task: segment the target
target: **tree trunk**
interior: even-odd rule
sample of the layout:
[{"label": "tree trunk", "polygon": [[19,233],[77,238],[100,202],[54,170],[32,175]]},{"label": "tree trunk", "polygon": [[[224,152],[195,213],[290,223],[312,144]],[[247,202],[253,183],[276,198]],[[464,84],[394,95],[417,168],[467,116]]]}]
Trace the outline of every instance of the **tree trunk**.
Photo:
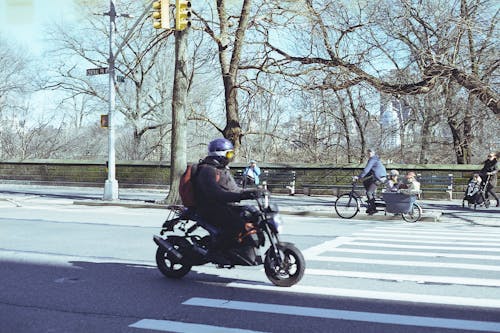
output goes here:
[{"label": "tree trunk", "polygon": [[360,118],[360,113],[356,111],[352,94],[350,89],[346,89],[347,94],[349,98],[349,102],[353,118],[354,118],[360,141],[361,149],[359,162],[362,163],[364,160],[367,147],[366,146],[366,140],[364,131],[361,119]]},{"label": "tree trunk", "polygon": [[462,145],[460,131],[456,119],[449,117],[447,122],[452,133],[453,143],[453,147],[456,155],[457,163],[460,164],[465,164],[464,159],[463,147]]},{"label": "tree trunk", "polygon": [[339,121],[340,120],[345,141],[346,145],[347,162],[352,164],[352,158],[351,137],[350,132],[349,119],[350,119],[346,113],[344,102],[340,95],[337,91],[334,91],[335,95],[336,95],[339,107],[340,117]]},{"label": "tree trunk", "polygon": [[187,43],[187,37],[189,29],[175,32],[175,68],[172,101],[172,119],[171,152],[170,185],[170,189],[166,201],[170,204],[180,204],[180,199],[178,189],[180,178],[185,170],[187,165],[187,126],[186,105],[188,89],[188,79],[186,55]]},{"label": "tree trunk", "polygon": [[423,119],[420,135],[421,139],[421,143],[419,159],[419,163],[423,164],[427,164],[427,160],[428,152],[430,145],[429,141],[431,130],[431,122],[429,118],[425,114],[424,116],[424,121]]},{"label": "tree trunk", "polygon": [[470,164],[472,161],[472,149],[471,145],[472,141],[472,110],[474,102],[472,97],[470,94],[469,98],[468,103],[463,122],[463,142],[462,149],[464,157],[463,158],[465,164]]},{"label": "tree trunk", "polygon": [[223,131],[223,136],[234,143],[235,149],[238,153],[241,144],[242,132],[239,116],[237,93],[238,91],[237,80],[243,45],[244,45],[245,33],[248,27],[249,17],[252,0],[244,0],[242,6],[238,27],[235,33],[234,42],[231,55],[229,53],[230,49],[220,41],[229,38],[229,34],[228,30],[230,17],[226,13],[224,0],[218,0],[217,2],[221,34],[220,38],[218,42],[219,46],[219,60],[221,65],[222,75],[225,93],[226,115],[226,125]]},{"label": "tree trunk", "polygon": [[239,119],[238,104],[237,93],[237,89],[233,78],[228,75],[224,75],[225,102],[226,110],[226,125],[223,131],[224,137],[234,143],[235,149],[238,153],[241,143],[242,131]]}]

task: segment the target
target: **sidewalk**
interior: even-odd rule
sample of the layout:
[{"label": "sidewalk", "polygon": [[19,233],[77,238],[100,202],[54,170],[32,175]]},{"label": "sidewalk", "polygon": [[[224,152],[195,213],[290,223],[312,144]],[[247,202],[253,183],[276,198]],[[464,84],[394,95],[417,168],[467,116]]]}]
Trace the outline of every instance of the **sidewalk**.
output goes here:
[{"label": "sidewalk", "polygon": [[[119,201],[102,201],[103,188],[85,187],[41,186],[37,185],[0,184],[0,200],[9,202],[13,204],[22,206],[22,198],[28,196],[36,196],[72,199],[74,204],[79,205],[102,206],[119,206],[133,208],[167,209],[165,205],[155,203],[166,198],[168,192],[164,190],[152,189],[137,189],[119,188]],[[429,200],[418,200],[423,210],[422,222],[459,222],[500,227],[500,208],[494,207],[487,208],[481,207],[476,210],[466,207],[462,208],[462,200],[443,201]],[[280,211],[284,214],[303,216],[313,216],[331,218],[338,218],[334,209],[334,196],[307,196],[298,194],[293,196],[283,195],[276,195],[271,198],[280,207]],[[403,221],[401,217],[391,214],[385,215],[381,212],[369,217],[363,210],[354,219],[359,220],[373,221],[386,220]]]}]

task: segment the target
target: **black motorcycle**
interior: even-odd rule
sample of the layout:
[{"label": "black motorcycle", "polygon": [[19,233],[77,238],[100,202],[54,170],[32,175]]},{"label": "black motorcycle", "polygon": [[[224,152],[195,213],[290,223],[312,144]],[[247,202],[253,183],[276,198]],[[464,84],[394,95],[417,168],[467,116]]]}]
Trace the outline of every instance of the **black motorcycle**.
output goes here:
[{"label": "black motorcycle", "polygon": [[[278,235],[282,228],[283,221],[275,204],[269,204],[269,193],[265,192],[256,199],[257,206],[246,206],[251,209],[244,210],[245,223],[245,231],[241,233],[234,246],[223,250],[212,250],[216,247],[219,230],[206,222],[194,212],[183,206],[169,206],[172,216],[167,219],[163,225],[159,236],[155,235],[153,239],[158,246],[156,253],[156,262],[160,271],[168,278],[183,278],[193,267],[210,263],[214,263],[220,268],[232,268],[238,265],[245,266],[251,266],[264,265],[265,273],[269,280],[276,286],[289,287],[299,282],[303,276],[305,268],[305,260],[299,249],[291,243],[281,242]],[[264,255],[260,254],[265,249]]]}]

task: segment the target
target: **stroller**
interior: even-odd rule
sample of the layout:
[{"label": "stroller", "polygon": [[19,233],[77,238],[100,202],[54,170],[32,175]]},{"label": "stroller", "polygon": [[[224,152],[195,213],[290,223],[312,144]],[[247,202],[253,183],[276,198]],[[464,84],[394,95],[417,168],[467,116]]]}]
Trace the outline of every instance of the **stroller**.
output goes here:
[{"label": "stroller", "polygon": [[462,207],[465,207],[465,203],[466,201],[469,208],[474,207],[474,209],[483,206],[487,208],[490,206],[490,200],[485,197],[487,186],[491,177],[488,175],[485,181],[482,180],[479,174],[474,174],[468,183],[462,203]]}]

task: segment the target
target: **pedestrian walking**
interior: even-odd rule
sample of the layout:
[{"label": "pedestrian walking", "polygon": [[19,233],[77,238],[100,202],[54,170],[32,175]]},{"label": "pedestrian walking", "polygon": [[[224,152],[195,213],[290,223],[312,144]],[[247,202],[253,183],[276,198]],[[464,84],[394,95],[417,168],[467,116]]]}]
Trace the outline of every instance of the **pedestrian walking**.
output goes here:
[{"label": "pedestrian walking", "polygon": [[487,159],[483,162],[483,167],[480,172],[481,178],[485,183],[488,179],[489,175],[489,180],[487,184],[485,184],[486,188],[485,194],[485,198],[488,199],[490,195],[496,199],[496,207],[499,207],[500,205],[498,196],[495,194],[494,189],[497,184],[497,180],[498,166],[497,155],[492,152],[488,154]]},{"label": "pedestrian walking", "polygon": [[256,160],[251,160],[249,164],[245,169],[243,173],[243,188],[244,188],[248,186],[258,186],[260,183],[260,178],[261,170],[257,164]]}]

